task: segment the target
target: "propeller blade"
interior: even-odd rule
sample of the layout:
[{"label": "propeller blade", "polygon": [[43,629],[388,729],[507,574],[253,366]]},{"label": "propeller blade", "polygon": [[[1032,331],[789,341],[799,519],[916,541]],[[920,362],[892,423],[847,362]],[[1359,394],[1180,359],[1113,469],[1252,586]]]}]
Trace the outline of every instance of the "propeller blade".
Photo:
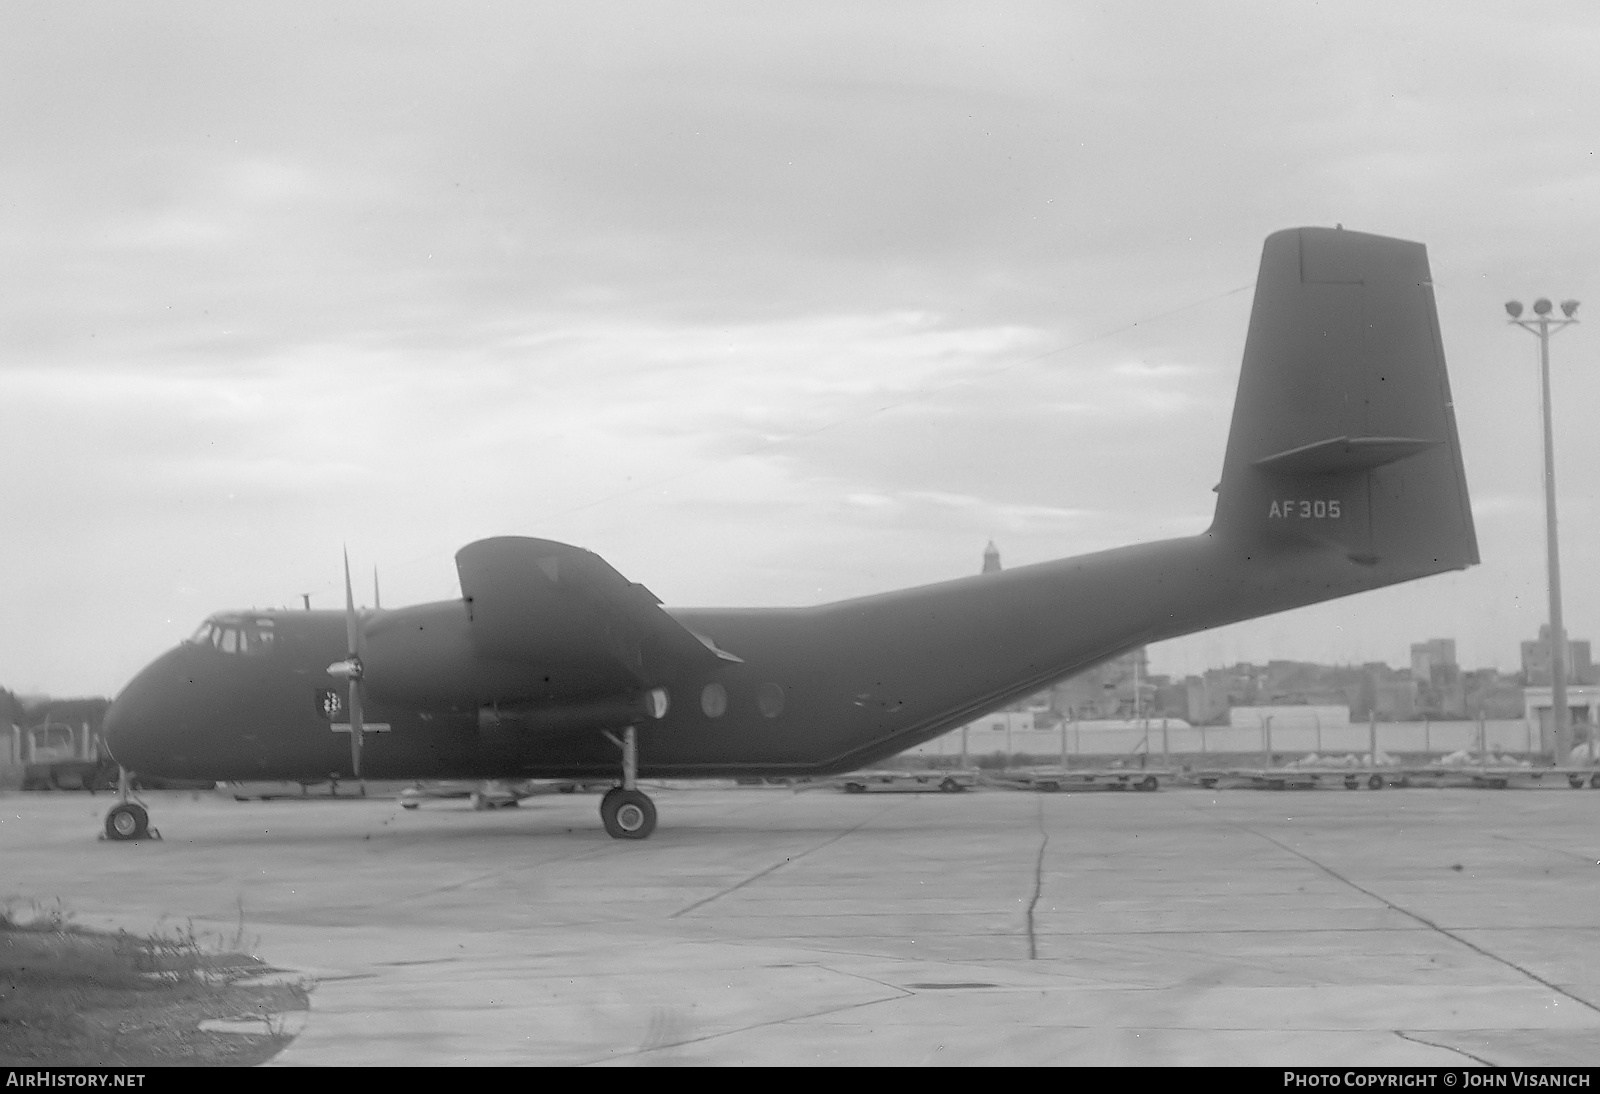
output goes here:
[{"label": "propeller blade", "polygon": [[[344,572],[346,599],[346,621],[348,656],[344,664],[348,683],[352,770],[353,778],[361,778],[361,756],[364,739],[364,727],[361,678],[363,671],[361,656],[364,646],[361,622],[354,604],[347,548],[344,552]],[[336,667],[330,665],[330,672]]]},{"label": "propeller blade", "polygon": [[351,747],[352,773],[354,778],[361,779],[361,760],[364,732],[364,725],[360,683],[358,679],[352,678],[349,683],[349,717],[351,733]]},{"label": "propeller blade", "polygon": [[361,628],[354,604],[347,549],[344,555],[344,575],[346,598],[347,651],[353,658],[360,653]]}]

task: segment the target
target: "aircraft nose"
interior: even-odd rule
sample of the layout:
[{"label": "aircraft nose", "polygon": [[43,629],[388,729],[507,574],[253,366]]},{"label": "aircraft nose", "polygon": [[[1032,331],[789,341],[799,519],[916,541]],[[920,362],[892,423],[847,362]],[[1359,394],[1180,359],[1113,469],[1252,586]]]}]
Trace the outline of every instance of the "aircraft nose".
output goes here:
[{"label": "aircraft nose", "polygon": [[129,771],[139,771],[139,761],[147,757],[139,739],[139,718],[128,699],[128,691],[124,690],[114,700],[101,723],[101,741],[112,759]]},{"label": "aircraft nose", "polygon": [[170,653],[148,666],[132,679],[115,698],[105,714],[101,729],[102,742],[114,761],[125,769],[135,772],[150,772],[157,766],[162,749],[157,738],[162,731],[162,720],[158,699],[164,664],[171,657]]},{"label": "aircraft nose", "polygon": [[134,770],[133,757],[139,754],[138,734],[134,726],[136,719],[130,712],[130,706],[125,700],[126,690],[114,700],[104,716],[101,729],[101,741],[115,762],[126,769]]}]

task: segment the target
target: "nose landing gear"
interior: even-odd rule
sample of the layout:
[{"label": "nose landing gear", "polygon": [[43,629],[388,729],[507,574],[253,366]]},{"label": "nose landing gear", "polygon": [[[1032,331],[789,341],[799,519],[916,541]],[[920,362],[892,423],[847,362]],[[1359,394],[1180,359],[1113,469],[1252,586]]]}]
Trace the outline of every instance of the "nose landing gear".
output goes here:
[{"label": "nose landing gear", "polygon": [[636,788],[637,758],[636,726],[627,726],[621,739],[607,731],[606,736],[621,749],[623,764],[622,783],[605,794],[600,803],[601,819],[608,834],[617,839],[646,839],[656,827],[657,814],[652,799]]},{"label": "nose landing gear", "polygon": [[147,838],[160,839],[159,831],[149,826],[148,811],[138,802],[131,800],[131,778],[126,769],[119,768],[118,789],[118,802],[107,813],[104,825],[104,838],[115,841],[143,840]]}]

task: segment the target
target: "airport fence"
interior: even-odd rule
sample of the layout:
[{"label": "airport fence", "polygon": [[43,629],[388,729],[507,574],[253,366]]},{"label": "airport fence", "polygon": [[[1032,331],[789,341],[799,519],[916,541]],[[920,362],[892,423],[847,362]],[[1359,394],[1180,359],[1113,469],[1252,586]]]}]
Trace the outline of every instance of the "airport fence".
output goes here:
[{"label": "airport fence", "polygon": [[1196,726],[1153,719],[1147,724],[1071,722],[1046,729],[968,729],[964,737],[959,729],[902,754],[905,760],[947,767],[964,753],[974,766],[984,757],[1037,757],[1053,763],[1065,755],[1069,762],[1090,758],[1120,759],[1165,756],[1182,763],[1218,763],[1241,757],[1282,757],[1367,755],[1375,738],[1379,753],[1425,757],[1483,749],[1495,753],[1525,755],[1539,751],[1539,734],[1524,720],[1469,721],[1380,722],[1373,726],[1363,723],[1332,725],[1264,726]]}]

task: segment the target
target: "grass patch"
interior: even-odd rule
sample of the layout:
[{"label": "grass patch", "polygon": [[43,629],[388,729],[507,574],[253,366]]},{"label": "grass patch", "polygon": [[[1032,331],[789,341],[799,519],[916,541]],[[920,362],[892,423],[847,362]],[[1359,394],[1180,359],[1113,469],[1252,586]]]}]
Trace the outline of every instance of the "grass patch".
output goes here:
[{"label": "grass patch", "polygon": [[[0,908],[0,1066],[93,1066],[254,1065],[271,1058],[292,1040],[279,1015],[309,1009],[305,984],[250,984],[249,980],[277,971],[250,954],[241,912],[239,929],[229,936],[197,932],[191,922],[142,936],[94,931],[73,924],[71,913],[58,903],[46,906],[9,902]],[[247,1034],[200,1031],[199,1024],[209,1019],[268,1019],[264,1032]]]}]

